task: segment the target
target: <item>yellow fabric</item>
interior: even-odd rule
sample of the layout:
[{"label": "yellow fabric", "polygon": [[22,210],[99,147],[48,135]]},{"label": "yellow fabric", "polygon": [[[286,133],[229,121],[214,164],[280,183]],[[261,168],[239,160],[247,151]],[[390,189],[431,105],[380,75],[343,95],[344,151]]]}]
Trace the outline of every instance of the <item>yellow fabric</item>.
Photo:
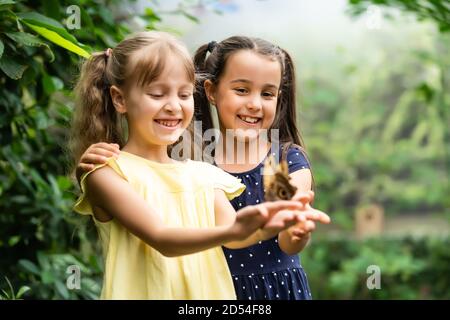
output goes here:
[{"label": "yellow fabric", "polygon": [[[93,218],[98,229],[105,260],[105,270],[101,299],[236,299],[231,277],[222,249],[218,247],[197,253],[178,257],[166,257],[133,235],[117,221],[101,222]],[[162,164],[122,151],[117,160],[110,158],[106,163],[122,177],[130,183],[131,187],[147,201],[160,215],[165,224],[172,227],[187,227],[206,228],[215,226],[214,205],[214,188],[223,189],[230,200],[241,193],[246,188],[239,180],[210,164],[189,160],[172,164]],[[84,175],[81,180],[82,193],[75,205],[74,209],[79,213],[93,215],[92,209],[86,194],[86,178],[90,173],[105,165],[101,165]]]}]

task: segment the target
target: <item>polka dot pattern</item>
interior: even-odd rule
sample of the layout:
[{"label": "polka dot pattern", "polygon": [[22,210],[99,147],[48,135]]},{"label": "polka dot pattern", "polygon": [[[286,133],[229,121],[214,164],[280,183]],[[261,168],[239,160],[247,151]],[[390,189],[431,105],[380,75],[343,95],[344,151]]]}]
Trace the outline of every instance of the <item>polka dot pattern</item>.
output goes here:
[{"label": "polka dot pattern", "polygon": [[[300,300],[312,298],[306,275],[301,265],[299,255],[290,256],[284,253],[279,247],[277,237],[265,241],[261,241],[244,249],[233,249],[223,248],[233,279],[238,299],[246,300],[263,299]],[[234,208],[238,210],[248,205],[254,205],[264,202],[264,193],[261,171],[264,161],[255,168],[247,172],[231,174],[240,179],[246,186],[246,191],[231,201]],[[309,167],[304,155],[295,148],[290,148],[287,154],[288,167],[290,173]]]}]

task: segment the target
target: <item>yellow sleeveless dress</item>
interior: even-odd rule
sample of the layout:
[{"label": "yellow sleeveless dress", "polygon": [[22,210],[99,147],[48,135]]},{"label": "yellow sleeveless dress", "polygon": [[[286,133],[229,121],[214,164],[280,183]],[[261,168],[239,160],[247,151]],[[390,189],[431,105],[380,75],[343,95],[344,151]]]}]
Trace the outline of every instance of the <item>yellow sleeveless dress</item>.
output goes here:
[{"label": "yellow sleeveless dress", "polygon": [[222,249],[218,247],[197,253],[178,257],[166,257],[131,233],[114,219],[107,222],[101,222],[95,219],[90,203],[85,195],[86,189],[86,177],[92,172],[105,165],[109,165],[122,177],[127,180],[133,189],[139,194],[160,214],[163,221],[169,227],[180,227],[206,228],[215,226],[214,203],[214,188],[222,189],[230,200],[241,193],[246,188],[239,180],[218,168],[207,163],[189,160],[182,162],[166,164],[151,161],[128,152],[122,151],[118,159],[110,158],[106,164],[100,165],[82,176],[81,183],[82,192],[73,209],[78,213],[91,215],[98,230],[103,250],[105,269],[101,299],[236,299],[231,276]]}]

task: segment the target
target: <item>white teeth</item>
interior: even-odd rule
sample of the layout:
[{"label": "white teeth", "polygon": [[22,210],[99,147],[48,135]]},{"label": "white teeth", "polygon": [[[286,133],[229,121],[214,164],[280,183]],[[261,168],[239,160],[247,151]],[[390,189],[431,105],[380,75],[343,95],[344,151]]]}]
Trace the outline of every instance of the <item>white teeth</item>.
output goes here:
[{"label": "white teeth", "polygon": [[181,120],[155,120],[160,124],[164,126],[171,127],[172,127],[176,126],[179,122]]},{"label": "white teeth", "polygon": [[240,117],[243,121],[251,123],[255,123],[259,121],[261,119],[257,118],[249,117],[240,116]]}]

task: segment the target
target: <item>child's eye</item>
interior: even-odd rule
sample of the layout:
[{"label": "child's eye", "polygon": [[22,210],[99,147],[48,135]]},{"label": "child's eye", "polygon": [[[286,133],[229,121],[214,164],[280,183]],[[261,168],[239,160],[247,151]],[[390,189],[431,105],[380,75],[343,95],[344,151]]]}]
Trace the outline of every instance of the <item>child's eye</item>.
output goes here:
[{"label": "child's eye", "polygon": [[233,90],[240,94],[244,94],[248,93],[248,90],[244,88],[236,88]]},{"label": "child's eye", "polygon": [[186,93],[181,93],[180,96],[182,99],[188,99],[192,96],[192,92],[184,92]]},{"label": "child's eye", "polygon": [[275,94],[271,92],[265,92],[261,95],[263,95],[263,97],[267,98],[271,98],[275,97]]},{"label": "child's eye", "polygon": [[151,97],[156,99],[164,97],[163,96],[163,94],[152,93],[148,93],[149,97],[150,95]]}]

